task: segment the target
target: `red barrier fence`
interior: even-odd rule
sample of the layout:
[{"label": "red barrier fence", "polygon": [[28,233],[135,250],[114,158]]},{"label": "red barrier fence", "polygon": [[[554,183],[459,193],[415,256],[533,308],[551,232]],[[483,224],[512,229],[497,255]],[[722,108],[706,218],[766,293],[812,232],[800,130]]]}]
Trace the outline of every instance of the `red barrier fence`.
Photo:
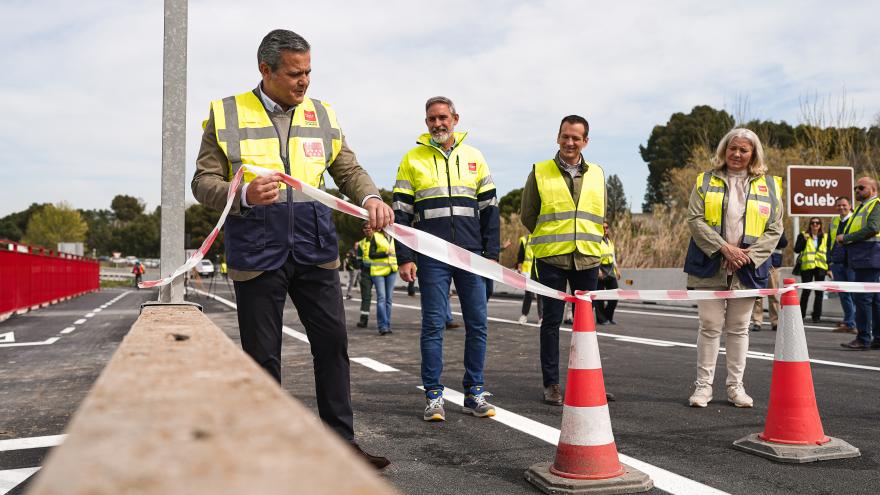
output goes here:
[{"label": "red barrier fence", "polygon": [[45,248],[28,246],[0,239],[0,315],[14,311],[30,308],[99,289],[99,263],[95,260],[65,253],[56,253]]}]

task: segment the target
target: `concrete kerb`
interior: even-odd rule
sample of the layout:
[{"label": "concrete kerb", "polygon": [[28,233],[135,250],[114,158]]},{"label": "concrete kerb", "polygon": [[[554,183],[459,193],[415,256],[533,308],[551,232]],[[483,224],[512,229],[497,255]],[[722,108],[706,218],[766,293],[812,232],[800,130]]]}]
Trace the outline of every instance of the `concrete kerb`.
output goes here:
[{"label": "concrete kerb", "polygon": [[58,494],[69,495],[135,493],[144,494],[237,493],[392,494],[397,492],[334,433],[325,428],[311,412],[282,389],[199,310],[190,306],[146,306],[71,421],[65,443],[51,452],[29,493],[37,495]]}]

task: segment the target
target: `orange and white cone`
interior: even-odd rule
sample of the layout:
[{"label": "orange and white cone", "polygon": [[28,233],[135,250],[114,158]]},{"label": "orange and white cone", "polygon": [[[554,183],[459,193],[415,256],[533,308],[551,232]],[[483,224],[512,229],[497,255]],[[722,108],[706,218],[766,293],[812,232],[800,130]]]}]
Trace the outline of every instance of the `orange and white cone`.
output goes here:
[{"label": "orange and white cone", "polygon": [[646,474],[620,463],[612,429],[607,401],[591,301],[578,299],[575,305],[575,311],[561,429],[554,463],[537,463],[525,473],[526,479],[548,493],[564,488],[566,493],[633,493],[650,490],[654,484]]},{"label": "orange and white cone", "polygon": [[[859,450],[844,441],[825,436],[817,406],[806,340],[797,293],[793,290],[783,294],[781,300],[781,321],[777,331],[768,411],[764,431],[759,434],[752,434],[733,443],[735,447],[748,452],[782,462],[800,463],[860,456]],[[785,286],[793,284],[795,279],[784,279]]]}]

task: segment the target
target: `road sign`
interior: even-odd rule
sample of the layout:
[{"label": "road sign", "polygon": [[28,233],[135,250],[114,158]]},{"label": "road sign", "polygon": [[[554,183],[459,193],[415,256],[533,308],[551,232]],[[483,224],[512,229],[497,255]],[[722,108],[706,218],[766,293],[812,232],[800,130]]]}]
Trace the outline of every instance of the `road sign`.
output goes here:
[{"label": "road sign", "polygon": [[790,165],[787,170],[787,185],[788,211],[790,216],[836,216],[840,213],[834,209],[835,199],[842,196],[849,198],[852,205],[852,198],[854,179],[854,171],[852,167],[822,166]]}]

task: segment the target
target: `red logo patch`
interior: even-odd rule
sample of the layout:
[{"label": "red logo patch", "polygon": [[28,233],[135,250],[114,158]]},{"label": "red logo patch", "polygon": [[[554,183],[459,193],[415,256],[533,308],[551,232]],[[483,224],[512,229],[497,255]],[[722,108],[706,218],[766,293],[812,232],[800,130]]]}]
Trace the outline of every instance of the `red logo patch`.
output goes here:
[{"label": "red logo patch", "polygon": [[324,157],[325,153],[324,152],[323,143],[319,141],[315,142],[303,142],[303,150],[305,157]]},{"label": "red logo patch", "polygon": [[470,172],[476,172],[477,170],[477,164],[474,162],[469,162],[468,164]]},{"label": "red logo patch", "polygon": [[762,215],[769,215],[770,211],[770,208],[767,206],[761,205],[760,207],[759,205],[759,210]]},{"label": "red logo patch", "polygon": [[759,192],[761,192],[765,193],[768,191],[767,186],[763,185],[758,185],[757,188]]},{"label": "red logo patch", "polygon": [[312,122],[316,122],[316,115],[314,111],[304,111],[304,117],[306,121]]}]

